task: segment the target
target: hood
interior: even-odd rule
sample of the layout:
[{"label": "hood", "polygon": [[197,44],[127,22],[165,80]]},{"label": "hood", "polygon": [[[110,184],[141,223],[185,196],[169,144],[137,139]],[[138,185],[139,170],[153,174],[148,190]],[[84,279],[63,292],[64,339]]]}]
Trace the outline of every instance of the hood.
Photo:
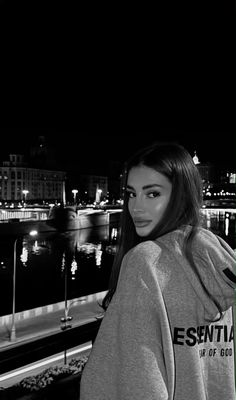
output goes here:
[{"label": "hood", "polygon": [[[199,229],[192,243],[192,248],[193,256],[197,271],[196,273],[193,268],[186,259],[183,253],[183,244],[186,234],[189,230],[189,226],[184,229],[175,231],[160,238],[156,241],[164,241],[167,247],[172,247],[172,251],[177,259],[178,264],[184,269],[187,278],[190,282],[195,292],[204,306],[208,318],[213,319],[217,318],[218,314],[218,309],[211,298],[211,296],[220,304],[222,311],[225,311],[235,303],[236,273],[236,252],[220,237],[208,230],[203,228]],[[202,285],[200,279],[205,285],[209,294],[207,294]]]}]

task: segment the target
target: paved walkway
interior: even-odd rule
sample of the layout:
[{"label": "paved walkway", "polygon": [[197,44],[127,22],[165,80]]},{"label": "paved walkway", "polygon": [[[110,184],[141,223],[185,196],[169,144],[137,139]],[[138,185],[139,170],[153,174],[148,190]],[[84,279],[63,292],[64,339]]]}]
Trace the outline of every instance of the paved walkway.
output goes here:
[{"label": "paved walkway", "polygon": [[[22,312],[16,314],[15,319],[15,323],[16,339],[11,341],[10,338],[12,319],[11,315],[0,317],[0,351],[25,341],[31,340],[36,337],[40,337],[49,335],[52,333],[60,332],[64,324],[61,320],[65,315],[65,302],[54,304]],[[103,314],[103,310],[99,305],[107,292],[105,291],[71,300],[68,300],[67,304],[69,308],[68,316],[72,317],[72,320],[66,323],[75,326],[81,325],[93,321]]]}]

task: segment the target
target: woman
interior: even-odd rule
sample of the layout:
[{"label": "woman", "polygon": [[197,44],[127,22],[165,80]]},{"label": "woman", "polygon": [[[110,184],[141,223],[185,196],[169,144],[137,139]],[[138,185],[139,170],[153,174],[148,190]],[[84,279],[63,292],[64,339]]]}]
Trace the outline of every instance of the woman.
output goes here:
[{"label": "woman", "polygon": [[124,176],[124,202],[121,225],[120,244],[114,263],[111,276],[110,288],[103,302],[103,306],[106,311],[87,364],[82,374],[80,400],[219,400],[223,399],[235,400],[233,328],[233,309],[236,278],[235,273],[236,260],[234,252],[225,241],[208,230],[201,227],[200,210],[202,198],[201,180],[197,169],[190,155],[182,146],[172,143],[153,145],[140,151],[127,163]]}]

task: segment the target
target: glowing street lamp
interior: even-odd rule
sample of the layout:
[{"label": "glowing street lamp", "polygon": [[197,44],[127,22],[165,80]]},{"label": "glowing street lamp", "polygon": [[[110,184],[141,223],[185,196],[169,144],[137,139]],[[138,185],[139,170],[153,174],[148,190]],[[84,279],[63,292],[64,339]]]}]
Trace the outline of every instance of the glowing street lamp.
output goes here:
[{"label": "glowing street lamp", "polygon": [[72,191],[74,198],[74,204],[76,204],[76,195],[78,192],[78,190],[77,189],[73,189]]},{"label": "glowing street lamp", "polygon": [[23,201],[26,203],[27,194],[30,192],[27,190],[22,190],[23,196],[24,196]]},{"label": "glowing street lamp", "polygon": [[[15,239],[14,244],[14,250],[13,269],[13,289],[12,308],[12,321],[10,333],[10,341],[15,341],[16,339],[15,317],[15,309],[16,281],[16,269],[17,253],[16,248],[17,250],[17,244],[18,240],[23,236],[19,236]],[[31,236],[37,236],[38,232],[36,230],[32,230],[32,231],[25,235],[26,236],[30,235]]]},{"label": "glowing street lamp", "polygon": [[100,203],[102,190],[98,188],[96,190],[96,200],[95,198],[96,203]]}]

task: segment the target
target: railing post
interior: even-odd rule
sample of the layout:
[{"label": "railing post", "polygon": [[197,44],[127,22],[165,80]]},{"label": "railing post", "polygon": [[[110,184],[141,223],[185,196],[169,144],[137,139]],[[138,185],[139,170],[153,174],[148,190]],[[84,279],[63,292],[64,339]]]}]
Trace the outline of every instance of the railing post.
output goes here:
[{"label": "railing post", "polygon": [[14,341],[16,340],[16,336],[15,319],[15,304],[16,286],[16,261],[17,257],[16,256],[16,252],[18,237],[14,240],[14,249],[13,268],[13,289],[12,308],[12,321],[10,333],[10,341]]}]

